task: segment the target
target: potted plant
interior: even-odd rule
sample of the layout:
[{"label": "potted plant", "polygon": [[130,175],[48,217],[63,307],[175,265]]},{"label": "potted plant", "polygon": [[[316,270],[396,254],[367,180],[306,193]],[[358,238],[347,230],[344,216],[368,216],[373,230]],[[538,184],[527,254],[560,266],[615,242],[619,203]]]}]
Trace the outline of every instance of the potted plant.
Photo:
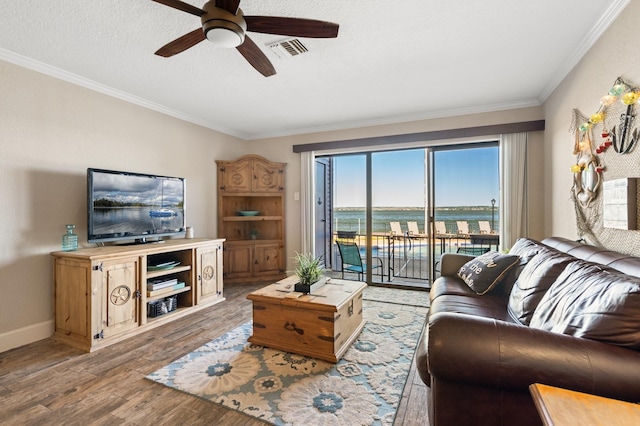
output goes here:
[{"label": "potted plant", "polygon": [[295,286],[295,290],[304,293],[309,293],[314,289],[319,287],[325,283],[320,281],[322,274],[322,257],[315,257],[311,254],[303,254],[296,252],[294,259],[296,262],[295,272],[301,282]]}]

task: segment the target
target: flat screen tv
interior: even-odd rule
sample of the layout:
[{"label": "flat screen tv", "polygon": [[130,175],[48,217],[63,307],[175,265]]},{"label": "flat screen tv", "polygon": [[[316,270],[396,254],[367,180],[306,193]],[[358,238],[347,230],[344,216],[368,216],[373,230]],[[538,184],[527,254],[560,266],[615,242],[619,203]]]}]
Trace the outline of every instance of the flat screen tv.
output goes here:
[{"label": "flat screen tv", "polygon": [[88,242],[92,243],[131,240],[137,243],[160,241],[160,237],[175,236],[185,233],[186,225],[185,199],[186,195],[186,182],[184,178],[89,168],[87,172],[88,226]]}]

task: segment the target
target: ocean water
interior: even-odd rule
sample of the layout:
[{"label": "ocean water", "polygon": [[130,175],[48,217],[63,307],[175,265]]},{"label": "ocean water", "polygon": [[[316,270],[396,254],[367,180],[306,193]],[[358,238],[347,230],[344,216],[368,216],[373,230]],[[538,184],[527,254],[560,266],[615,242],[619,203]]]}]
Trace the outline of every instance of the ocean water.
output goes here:
[{"label": "ocean water", "polygon": [[[445,221],[448,232],[457,233],[456,220],[467,220],[471,232],[479,231],[478,220],[486,220],[491,224],[493,214],[494,229],[498,228],[499,218],[498,207],[484,206],[471,206],[467,207],[439,207],[435,209],[435,221]],[[403,231],[407,231],[407,221],[417,221],[420,232],[424,232],[425,216],[424,209],[418,208],[373,208],[373,233],[388,233],[390,229],[390,221],[399,221]],[[356,231],[360,234],[364,234],[366,230],[365,208],[336,208],[333,213],[334,231]]]}]

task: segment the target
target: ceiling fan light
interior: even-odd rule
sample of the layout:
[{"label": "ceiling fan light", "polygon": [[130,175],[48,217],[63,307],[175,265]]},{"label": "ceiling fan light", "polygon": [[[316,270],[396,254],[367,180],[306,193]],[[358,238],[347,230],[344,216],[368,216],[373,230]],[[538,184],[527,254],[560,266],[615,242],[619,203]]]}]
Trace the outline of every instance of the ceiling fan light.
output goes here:
[{"label": "ceiling fan light", "polygon": [[239,46],[244,43],[245,33],[247,26],[241,10],[238,7],[237,14],[231,13],[223,8],[216,7],[217,1],[211,0],[204,5],[203,9],[206,13],[201,16],[202,27],[206,38],[216,46],[226,48],[233,48]]},{"label": "ceiling fan light", "polygon": [[244,32],[237,32],[227,28],[219,28],[210,28],[206,33],[206,38],[217,47],[230,48],[236,47],[240,45],[244,42]]}]

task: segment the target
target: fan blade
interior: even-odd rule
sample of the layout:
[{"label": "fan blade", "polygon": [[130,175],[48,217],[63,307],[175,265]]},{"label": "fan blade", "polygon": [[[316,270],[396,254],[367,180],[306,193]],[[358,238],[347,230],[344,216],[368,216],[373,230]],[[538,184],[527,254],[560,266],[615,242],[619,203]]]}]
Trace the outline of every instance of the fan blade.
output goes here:
[{"label": "fan blade", "polygon": [[199,17],[203,15],[205,11],[189,4],[183,2],[179,0],[152,0],[152,1],[183,11],[194,15]]},{"label": "fan blade", "polygon": [[155,54],[161,56],[166,57],[170,57],[174,55],[182,52],[192,47],[206,38],[201,27],[189,33],[184,35],[160,48]]},{"label": "fan blade", "polygon": [[281,17],[261,16],[244,16],[247,26],[247,31],[290,36],[316,38],[335,38],[338,34],[339,25],[334,23],[323,21],[309,19]]},{"label": "fan blade", "polygon": [[259,72],[266,77],[268,77],[276,74],[275,69],[264,53],[260,49],[246,34],[244,43],[236,47],[236,48],[249,63]]},{"label": "fan blade", "polygon": [[237,12],[239,7],[240,1],[241,0],[216,0],[215,5],[217,6],[216,7],[224,9],[233,14],[236,15]]}]

